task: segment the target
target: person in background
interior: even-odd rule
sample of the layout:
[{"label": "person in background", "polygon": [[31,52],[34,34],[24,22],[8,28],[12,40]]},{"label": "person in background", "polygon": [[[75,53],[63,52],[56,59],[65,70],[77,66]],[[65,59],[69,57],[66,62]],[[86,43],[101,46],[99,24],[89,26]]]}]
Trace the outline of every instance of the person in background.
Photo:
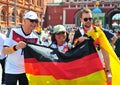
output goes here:
[{"label": "person in background", "polygon": [[111,45],[114,49],[114,43],[116,42],[117,38],[116,34],[113,33],[107,29],[105,29],[103,28],[101,23],[100,20],[96,19],[94,22],[94,25],[100,27],[102,29],[110,43],[111,43]]},{"label": "person in background", "polygon": [[115,45],[115,50],[114,48],[116,55],[117,53],[117,55],[120,60],[120,30],[118,30],[118,32],[116,34],[118,38],[117,39],[114,45]]},{"label": "person in background", "polygon": [[[90,9],[88,8],[83,8],[80,13],[80,20],[82,24],[82,27],[77,29],[75,32],[73,40],[74,46],[75,46],[82,43],[83,41],[88,40],[90,39],[86,36],[85,35],[91,36],[94,40],[94,42],[97,42],[97,39],[99,39],[98,45],[99,43],[100,49],[102,51],[100,51],[103,56],[105,66],[103,67],[105,71],[106,75],[106,81],[107,83],[111,82],[112,78],[110,66],[110,61],[108,52],[106,51],[104,47],[102,42],[107,42],[102,40],[104,38],[105,38],[103,31],[99,28],[95,28],[92,24],[92,13]],[[99,36],[98,35],[97,37],[95,32],[97,32]],[[97,48],[96,46],[95,48]],[[95,38],[96,37],[98,38]]]},{"label": "person in background", "polygon": [[43,31],[41,27],[37,26],[37,28],[36,26],[33,32],[38,36],[40,41],[39,42],[41,45],[41,39],[42,31]]},{"label": "person in background", "polygon": [[57,50],[63,53],[67,52],[69,48],[68,47],[68,35],[66,29],[63,25],[57,25],[53,27],[53,33],[51,38],[52,42],[50,46],[51,47],[57,49],[59,49]]},{"label": "person in background", "polygon": [[25,13],[24,18],[24,23],[20,27],[16,29],[17,28],[11,28],[8,33],[5,40],[3,49],[3,53],[7,55],[8,55],[6,59],[5,68],[5,81],[6,85],[17,85],[17,80],[19,84],[20,85],[29,85],[28,82],[28,80],[26,76],[24,65],[24,56],[22,52],[22,49],[26,47],[26,42],[34,43],[39,44],[39,41],[38,36],[36,36],[33,32],[34,28],[38,25],[38,17],[36,13],[32,11],[29,11]]},{"label": "person in background", "polygon": [[73,39],[75,31],[73,28],[69,33],[69,42],[72,43],[73,41]]},{"label": "person in background", "polygon": [[1,80],[3,85],[4,83],[5,85],[5,69],[4,71],[5,66],[5,62],[6,58],[4,53],[2,51],[4,43],[5,38],[6,38],[5,34],[0,33],[0,63],[2,67],[1,69],[2,71],[2,80]]},{"label": "person in background", "polygon": [[44,31],[41,36],[41,45],[48,46],[51,44],[51,39],[50,30],[47,28],[45,28]]}]

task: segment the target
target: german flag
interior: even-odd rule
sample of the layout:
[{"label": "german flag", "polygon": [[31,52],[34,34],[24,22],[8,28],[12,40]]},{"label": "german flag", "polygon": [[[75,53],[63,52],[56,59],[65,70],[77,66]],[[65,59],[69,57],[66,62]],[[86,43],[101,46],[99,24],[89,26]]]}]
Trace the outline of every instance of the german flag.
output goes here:
[{"label": "german flag", "polygon": [[87,40],[82,43],[64,54],[55,49],[52,49],[52,48],[34,44],[28,43],[26,48],[24,49],[25,61],[25,65],[27,76],[29,81],[29,85],[107,85],[106,82],[104,70],[102,66],[102,64],[96,51],[92,43],[94,43],[90,40]]}]

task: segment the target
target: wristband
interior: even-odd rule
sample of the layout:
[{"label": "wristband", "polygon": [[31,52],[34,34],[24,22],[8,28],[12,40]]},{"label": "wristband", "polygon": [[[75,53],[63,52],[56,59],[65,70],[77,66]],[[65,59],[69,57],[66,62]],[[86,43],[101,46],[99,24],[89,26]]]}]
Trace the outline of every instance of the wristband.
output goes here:
[{"label": "wristband", "polygon": [[106,70],[104,71],[110,73],[112,71],[110,70]]},{"label": "wristband", "polygon": [[17,51],[16,46],[15,44],[13,47],[15,51]]},{"label": "wristband", "polygon": [[11,47],[12,52],[17,51],[16,46],[17,45],[15,45]]}]

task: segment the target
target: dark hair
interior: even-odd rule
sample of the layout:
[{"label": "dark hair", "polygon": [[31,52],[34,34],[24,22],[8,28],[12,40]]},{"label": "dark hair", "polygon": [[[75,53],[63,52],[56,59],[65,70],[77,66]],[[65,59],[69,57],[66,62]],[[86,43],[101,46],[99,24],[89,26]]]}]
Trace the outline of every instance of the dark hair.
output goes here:
[{"label": "dark hair", "polygon": [[80,18],[82,18],[83,13],[92,13],[90,9],[88,8],[83,8],[80,12]]}]

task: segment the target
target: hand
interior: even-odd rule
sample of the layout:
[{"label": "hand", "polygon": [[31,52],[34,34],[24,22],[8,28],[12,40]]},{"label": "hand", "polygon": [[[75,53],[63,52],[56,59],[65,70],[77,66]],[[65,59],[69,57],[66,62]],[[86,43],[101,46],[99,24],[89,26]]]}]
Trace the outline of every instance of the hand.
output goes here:
[{"label": "hand", "polygon": [[106,77],[107,81],[106,82],[108,83],[112,81],[112,77],[111,73],[106,73]]},{"label": "hand", "polygon": [[79,41],[80,43],[86,40],[89,40],[89,38],[84,36],[80,36],[82,37],[79,37]]},{"label": "hand", "polygon": [[21,40],[18,44],[17,46],[16,44],[16,48],[17,50],[20,49],[25,48],[26,47],[26,43],[22,41]]}]

